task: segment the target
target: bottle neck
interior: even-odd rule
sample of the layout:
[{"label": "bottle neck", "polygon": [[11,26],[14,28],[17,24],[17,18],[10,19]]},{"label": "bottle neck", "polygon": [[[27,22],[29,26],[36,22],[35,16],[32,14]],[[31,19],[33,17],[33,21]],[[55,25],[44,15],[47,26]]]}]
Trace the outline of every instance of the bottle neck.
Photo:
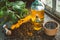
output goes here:
[{"label": "bottle neck", "polygon": [[40,0],[35,0],[36,5],[37,4],[40,4]]},{"label": "bottle neck", "polygon": [[34,0],[37,1],[42,1],[40,0]]}]

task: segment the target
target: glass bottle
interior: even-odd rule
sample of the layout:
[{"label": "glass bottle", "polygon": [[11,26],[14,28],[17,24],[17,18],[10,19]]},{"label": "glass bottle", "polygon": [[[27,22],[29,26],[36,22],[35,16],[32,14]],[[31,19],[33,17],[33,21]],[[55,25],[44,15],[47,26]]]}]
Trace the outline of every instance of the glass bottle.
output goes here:
[{"label": "glass bottle", "polygon": [[34,30],[40,30],[43,24],[44,18],[44,5],[40,0],[36,0],[32,3],[31,8],[32,20],[34,24]]}]

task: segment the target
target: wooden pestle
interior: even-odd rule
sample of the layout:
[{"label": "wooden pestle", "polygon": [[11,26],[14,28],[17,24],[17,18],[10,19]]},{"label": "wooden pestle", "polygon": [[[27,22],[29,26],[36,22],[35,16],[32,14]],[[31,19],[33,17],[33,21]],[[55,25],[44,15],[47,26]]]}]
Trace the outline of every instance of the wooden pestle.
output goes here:
[{"label": "wooden pestle", "polygon": [[11,30],[8,29],[6,24],[2,26],[4,27],[2,28],[4,28],[6,32],[5,31],[6,35],[11,35]]}]

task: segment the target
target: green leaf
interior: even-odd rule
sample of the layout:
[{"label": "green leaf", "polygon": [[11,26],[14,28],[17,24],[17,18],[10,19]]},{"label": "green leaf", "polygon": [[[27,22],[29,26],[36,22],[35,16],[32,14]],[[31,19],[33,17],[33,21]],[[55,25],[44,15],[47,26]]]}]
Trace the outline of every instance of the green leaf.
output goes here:
[{"label": "green leaf", "polygon": [[4,15],[4,13],[1,9],[0,11],[0,17],[1,19]]}]

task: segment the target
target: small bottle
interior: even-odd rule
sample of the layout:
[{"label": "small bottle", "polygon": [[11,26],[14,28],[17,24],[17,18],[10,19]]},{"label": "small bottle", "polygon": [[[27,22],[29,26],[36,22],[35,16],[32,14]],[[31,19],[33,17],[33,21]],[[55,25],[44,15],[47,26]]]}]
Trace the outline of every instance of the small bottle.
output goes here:
[{"label": "small bottle", "polygon": [[[35,25],[38,24],[39,26],[39,24],[43,25],[44,19],[44,5],[40,0],[36,0],[32,3],[31,8],[32,20],[33,21]],[[37,26],[38,27],[34,27],[37,31],[40,27]]]}]

